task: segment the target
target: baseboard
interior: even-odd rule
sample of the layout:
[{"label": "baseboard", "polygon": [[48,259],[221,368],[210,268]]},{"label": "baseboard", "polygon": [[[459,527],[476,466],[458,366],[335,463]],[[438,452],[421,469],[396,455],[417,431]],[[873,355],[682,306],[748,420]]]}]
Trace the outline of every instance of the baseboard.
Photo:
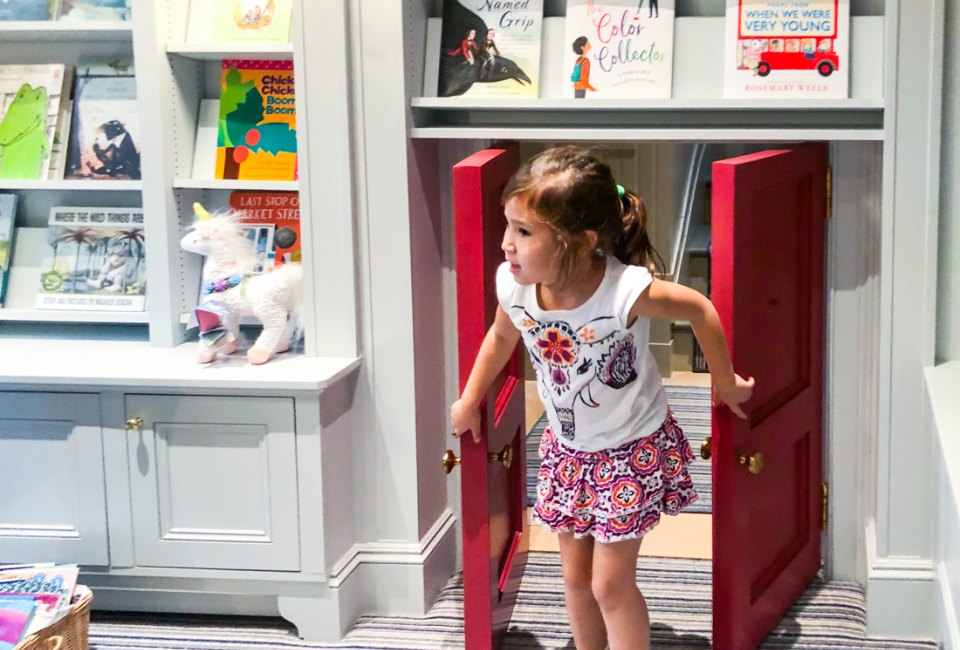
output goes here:
[{"label": "baseboard", "polygon": [[871,635],[894,637],[908,639],[929,639],[938,638],[939,632],[937,621],[935,571],[932,559],[894,556],[878,556],[876,549],[876,532],[872,521],[867,527],[866,536],[868,569],[866,591],[867,633]]},{"label": "baseboard", "polygon": [[419,542],[381,541],[354,545],[334,566],[328,584],[338,595],[341,634],[345,634],[361,615],[388,615],[424,616],[440,591],[455,571],[456,557],[455,514],[447,508]]},{"label": "baseboard", "polygon": [[957,602],[953,596],[945,565],[941,562],[937,566],[937,578],[940,631],[940,636],[943,650],[960,650],[960,622],[957,617]]}]

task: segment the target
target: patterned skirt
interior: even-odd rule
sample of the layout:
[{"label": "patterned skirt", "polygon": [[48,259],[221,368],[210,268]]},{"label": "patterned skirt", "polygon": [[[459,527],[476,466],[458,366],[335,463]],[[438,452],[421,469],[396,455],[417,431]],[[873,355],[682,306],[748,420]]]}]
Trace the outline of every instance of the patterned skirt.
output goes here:
[{"label": "patterned skirt", "polygon": [[605,543],[641,538],[658,523],[662,512],[674,516],[698,498],[686,466],[695,458],[689,442],[671,413],[656,432],[613,449],[594,452],[575,451],[561,444],[549,427],[543,433],[539,448],[541,467],[538,474],[537,497],[532,520],[554,532],[572,532],[576,538],[591,536]]}]

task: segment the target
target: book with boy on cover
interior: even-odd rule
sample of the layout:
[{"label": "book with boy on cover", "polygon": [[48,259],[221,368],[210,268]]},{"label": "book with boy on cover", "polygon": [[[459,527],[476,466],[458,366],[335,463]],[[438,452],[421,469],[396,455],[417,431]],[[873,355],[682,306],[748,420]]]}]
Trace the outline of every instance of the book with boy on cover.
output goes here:
[{"label": "book with boy on cover", "polygon": [[141,311],[145,309],[146,293],[145,240],[142,208],[57,207],[51,207],[47,236],[48,249],[43,262],[36,305],[38,309],[85,310],[96,311]]},{"label": "book with boy on cover", "polygon": [[54,9],[51,5],[50,0],[4,0],[0,5],[0,21],[39,21],[50,20],[53,14]]},{"label": "book with boy on cover", "polygon": [[257,271],[278,267],[290,262],[302,262],[302,246],[300,232],[299,194],[295,192],[271,192],[233,191],[230,196],[229,205],[231,209],[239,212],[238,221],[246,225],[248,238],[254,242],[261,266]]},{"label": "book with boy on cover", "polygon": [[563,96],[573,98],[671,98],[672,90],[675,0],[640,2],[636,0],[568,0],[564,35]]},{"label": "book with boy on cover", "polygon": [[0,66],[0,164],[0,179],[41,179],[47,177],[52,143],[63,104],[67,99],[72,84],[73,68],[62,64],[10,64]]},{"label": "book with boy on cover", "polygon": [[127,21],[131,19],[131,13],[130,0],[59,0],[58,20],[85,21]]},{"label": "book with boy on cover", "polygon": [[141,179],[140,156],[140,123],[136,97],[136,89],[133,63],[127,59],[83,62],[78,66],[66,168],[64,177],[68,179],[117,180],[137,180]]},{"label": "book with boy on cover", "polygon": [[437,94],[441,97],[468,95],[472,97],[539,97],[540,57],[543,16],[543,0],[444,0],[442,14],[441,45]]},{"label": "book with boy on cover", "polygon": [[848,98],[849,68],[849,0],[726,0],[724,96],[731,98]]},{"label": "book with boy on cover", "polygon": [[9,193],[0,194],[0,308],[4,305],[10,269],[12,253],[17,195]]},{"label": "book with boy on cover", "polygon": [[217,145],[216,178],[248,180],[297,180],[297,146],[295,92],[292,61],[268,61],[223,59],[222,66]]}]

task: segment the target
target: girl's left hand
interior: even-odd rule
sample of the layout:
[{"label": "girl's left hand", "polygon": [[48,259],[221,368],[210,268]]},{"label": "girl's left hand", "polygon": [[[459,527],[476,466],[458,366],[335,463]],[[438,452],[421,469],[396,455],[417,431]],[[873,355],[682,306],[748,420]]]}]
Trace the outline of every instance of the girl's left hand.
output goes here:
[{"label": "girl's left hand", "polygon": [[735,373],[733,385],[721,387],[714,384],[714,403],[724,403],[735,414],[742,419],[747,419],[745,412],[738,406],[751,398],[755,382],[752,377],[745,380]]}]

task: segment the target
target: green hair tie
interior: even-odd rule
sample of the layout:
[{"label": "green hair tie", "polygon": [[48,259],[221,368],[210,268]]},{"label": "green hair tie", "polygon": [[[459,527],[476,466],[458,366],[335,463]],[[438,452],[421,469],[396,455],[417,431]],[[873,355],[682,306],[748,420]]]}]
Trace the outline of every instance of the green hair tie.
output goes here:
[{"label": "green hair tie", "polygon": [[617,184],[617,189],[619,198],[623,198],[625,194],[625,188],[621,185]]}]

